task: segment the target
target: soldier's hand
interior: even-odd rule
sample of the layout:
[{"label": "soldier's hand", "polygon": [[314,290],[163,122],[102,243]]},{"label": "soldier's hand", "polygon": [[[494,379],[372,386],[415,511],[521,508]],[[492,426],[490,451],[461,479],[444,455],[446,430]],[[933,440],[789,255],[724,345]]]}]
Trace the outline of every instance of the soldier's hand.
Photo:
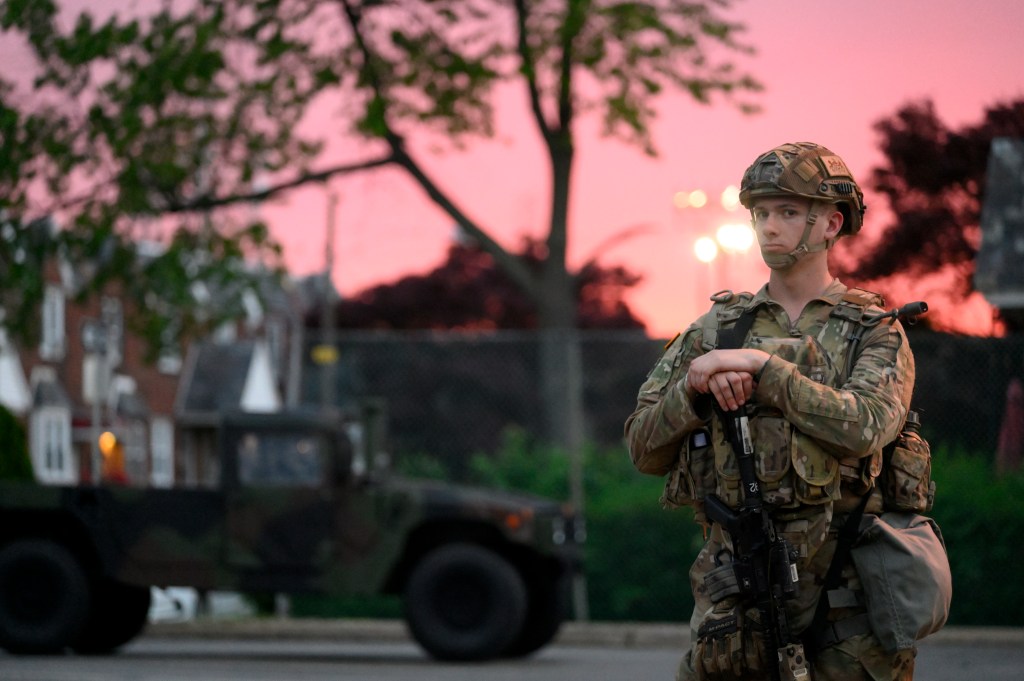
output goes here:
[{"label": "soldier's hand", "polygon": [[752,376],[763,367],[771,355],[761,350],[745,348],[741,349],[714,350],[695,358],[689,365],[686,377],[686,386],[689,391],[700,393],[713,392],[710,382],[712,377],[721,373],[745,373]]},{"label": "soldier's hand", "polygon": [[714,374],[708,381],[709,390],[724,411],[734,411],[747,402],[753,393],[755,388],[753,375],[747,372],[731,371],[725,371]]}]

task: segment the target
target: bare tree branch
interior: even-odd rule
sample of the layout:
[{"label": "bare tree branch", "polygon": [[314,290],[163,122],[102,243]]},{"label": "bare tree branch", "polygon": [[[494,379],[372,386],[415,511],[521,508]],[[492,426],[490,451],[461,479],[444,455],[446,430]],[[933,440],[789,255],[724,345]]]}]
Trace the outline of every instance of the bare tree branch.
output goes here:
[{"label": "bare tree branch", "polygon": [[521,60],[521,70],[528,92],[531,109],[536,123],[546,143],[550,146],[551,130],[543,112],[537,78],[536,64],[530,51],[527,39],[527,21],[528,11],[525,0],[514,0],[517,24],[517,51]]},{"label": "bare tree branch", "polygon": [[503,267],[516,282],[535,300],[541,296],[542,291],[536,275],[526,266],[522,260],[505,249],[466,215],[462,211],[443,190],[438,187],[415,160],[405,152],[401,139],[395,136],[392,142],[397,164],[405,168],[429,196],[431,200],[455,220],[457,224]]},{"label": "bare tree branch", "polygon": [[303,185],[325,181],[336,176],[382,167],[399,161],[393,152],[377,158],[350,164],[344,164],[313,172],[303,173],[290,180],[256,191],[220,197],[205,196],[183,203],[171,203],[161,212],[170,213],[181,213],[207,210],[242,203],[260,201]]},{"label": "bare tree branch", "polygon": [[[385,130],[384,138],[392,150],[391,160],[405,169],[427,194],[432,201],[445,212],[501,266],[507,269],[508,273],[535,301],[540,298],[541,288],[536,276],[520,259],[510,253],[497,242],[482,228],[465,214],[455,203],[429,176],[419,163],[408,154],[402,136],[392,130],[384,110],[381,122]],[[373,54],[363,35],[360,14],[348,0],[338,0],[344,11],[357,45],[363,57],[364,74],[376,98],[382,107],[387,100],[383,82],[376,70]]]}]

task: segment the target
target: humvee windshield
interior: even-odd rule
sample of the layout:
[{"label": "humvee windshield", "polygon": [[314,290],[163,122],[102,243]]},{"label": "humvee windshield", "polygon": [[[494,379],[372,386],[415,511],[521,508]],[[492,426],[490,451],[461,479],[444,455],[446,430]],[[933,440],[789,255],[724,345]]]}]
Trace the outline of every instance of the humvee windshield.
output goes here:
[{"label": "humvee windshield", "polygon": [[292,487],[320,487],[324,480],[326,449],[322,438],[300,433],[255,431],[243,432],[238,440],[238,474],[240,483],[247,486]]}]

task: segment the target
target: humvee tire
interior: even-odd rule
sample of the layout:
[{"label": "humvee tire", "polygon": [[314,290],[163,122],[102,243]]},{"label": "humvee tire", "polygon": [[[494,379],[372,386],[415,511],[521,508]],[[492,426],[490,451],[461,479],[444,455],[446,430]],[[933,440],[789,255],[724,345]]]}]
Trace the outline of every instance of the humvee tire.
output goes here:
[{"label": "humvee tire", "polygon": [[59,652],[72,642],[81,630],[89,613],[90,601],[89,584],[82,568],[74,556],[62,546],[49,540],[26,539],[12,542],[0,549],[0,646],[14,654],[34,654]]},{"label": "humvee tire", "polygon": [[508,657],[525,657],[535,652],[549,643],[558,632],[567,615],[569,598],[568,590],[569,580],[552,578],[548,575],[536,575],[527,580],[529,594],[527,612],[521,629],[503,654]]},{"label": "humvee tire", "polygon": [[437,659],[466,661],[490,659],[502,655],[521,630],[527,613],[527,592],[522,577],[510,563],[493,551],[475,544],[455,543],[442,546],[428,553],[414,569],[406,585],[405,596],[406,619],[413,637],[432,656]]},{"label": "humvee tire", "polygon": [[136,637],[145,627],[151,602],[150,588],[131,585],[107,579],[94,582],[90,610],[85,626],[71,646],[76,652],[84,654],[107,654]]}]

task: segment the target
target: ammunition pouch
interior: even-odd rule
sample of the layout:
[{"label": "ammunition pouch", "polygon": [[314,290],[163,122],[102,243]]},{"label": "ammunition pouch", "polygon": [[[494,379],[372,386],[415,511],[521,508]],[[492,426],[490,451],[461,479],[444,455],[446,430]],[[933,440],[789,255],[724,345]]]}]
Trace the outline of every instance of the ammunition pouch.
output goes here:
[{"label": "ammunition pouch", "polygon": [[931,460],[929,444],[915,432],[906,430],[883,451],[884,464],[881,477],[881,488],[883,500],[883,506],[886,511],[928,513],[934,504],[935,484],[931,479]]},{"label": "ammunition pouch", "polygon": [[[839,460],[820,446],[817,442],[796,430],[781,415],[769,410],[759,410],[750,421],[752,441],[757,444],[758,456],[755,462],[756,472],[764,502],[778,508],[795,508],[802,504],[821,505],[838,499],[840,492]],[[724,428],[716,418],[713,423],[712,436],[718,482],[716,492],[732,508],[738,507],[743,497],[739,468]]]},{"label": "ammunition pouch", "polygon": [[[792,508],[801,505],[822,505],[838,499],[840,485],[839,460],[811,438],[794,429],[778,410],[757,407],[750,418],[751,439],[757,446],[756,472],[764,502],[777,508]],[[749,339],[747,346],[765,351],[795,365],[802,375],[818,383],[831,386],[839,384],[839,371],[822,345],[812,336],[797,338],[755,337]],[[719,480],[717,493],[726,503],[735,508],[742,498],[739,470],[723,424],[716,417],[713,421],[712,436],[715,453],[715,464]]]}]

